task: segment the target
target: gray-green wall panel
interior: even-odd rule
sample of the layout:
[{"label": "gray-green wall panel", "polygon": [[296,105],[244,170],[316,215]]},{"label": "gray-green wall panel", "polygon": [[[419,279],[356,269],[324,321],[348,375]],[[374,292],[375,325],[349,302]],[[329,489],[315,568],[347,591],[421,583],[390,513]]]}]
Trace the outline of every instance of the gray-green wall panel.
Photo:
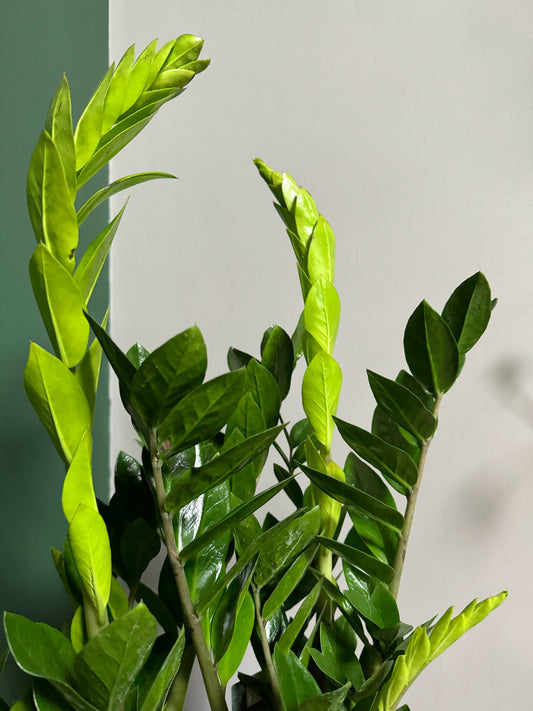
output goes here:
[{"label": "gray-green wall panel", "polygon": [[[25,190],[26,172],[33,148],[43,125],[49,101],[63,73],[67,74],[71,86],[74,115],[78,115],[108,65],[108,0],[93,0],[89,3],[69,0],[20,0],[10,3],[2,0],[0,12],[0,63],[2,78],[1,150],[0,177],[1,253],[0,304],[2,335],[0,339],[0,423],[0,531],[2,543],[0,561],[0,608],[24,614],[34,619],[60,625],[69,611],[69,604],[55,571],[50,554],[51,546],[61,547],[66,531],[60,503],[64,467],[26,399],[23,388],[23,373],[30,339],[49,346],[31,290],[28,274],[28,262],[35,244],[26,210]],[[107,496],[108,450],[107,382],[103,381],[95,422],[95,468],[98,494]],[[0,680],[0,695],[10,703],[25,689],[25,682],[9,662]],[[105,275],[104,287],[90,309],[100,315],[108,298]],[[105,208],[85,230],[94,234],[105,218]]]}]

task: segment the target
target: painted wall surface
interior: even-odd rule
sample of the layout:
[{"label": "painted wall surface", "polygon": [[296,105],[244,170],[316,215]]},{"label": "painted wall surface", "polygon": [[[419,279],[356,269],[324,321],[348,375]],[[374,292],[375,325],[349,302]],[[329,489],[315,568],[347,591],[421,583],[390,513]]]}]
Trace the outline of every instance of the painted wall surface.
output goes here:
[{"label": "painted wall surface", "polygon": [[[170,103],[111,169],[115,176],[146,170],[169,170],[182,179],[138,187],[129,204],[112,257],[112,333],[124,349],[137,340],[150,349],[196,321],[203,331],[211,355],[210,376],[223,371],[228,345],[257,353],[263,329],[275,322],[292,332],[301,309],[299,289],[290,247],[268,193],[250,161],[258,154],[277,170],[286,170],[309,189],[337,233],[337,286],[344,307],[336,354],[345,374],[339,415],[367,427],[373,407],[364,371],[368,367],[392,378],[403,364],[402,333],[409,314],[424,296],[439,311],[456,284],[481,268],[500,300],[488,333],[470,355],[461,378],[442,406],[438,436],[430,454],[400,595],[404,620],[418,624],[449,607],[508,588],[511,597],[502,609],[426,671],[406,700],[416,710],[527,708],[531,695],[532,636],[521,631],[531,627],[531,550],[533,345],[532,206],[533,102],[530,83],[533,55],[533,6],[525,0],[362,1],[273,0],[269,2],[186,0],[110,0],[110,54],[117,59],[133,41],[141,48],[156,36],[165,41],[185,31],[206,37],[206,52],[213,64],[176,102]],[[136,450],[127,420],[113,391],[112,450]],[[301,415],[297,392],[285,410],[285,419],[296,421]],[[193,690],[188,709],[207,710],[207,700]]]},{"label": "painted wall surface", "polygon": [[[30,339],[48,348],[49,343],[33,298],[28,272],[28,261],[36,245],[26,210],[26,172],[34,146],[43,127],[49,102],[64,71],[70,80],[76,119],[107,66],[108,8],[106,0],[93,0],[90,4],[67,0],[0,2],[0,70],[2,78],[2,115],[0,176],[1,254],[0,304],[2,331],[0,342],[0,406],[1,410],[0,465],[2,484],[0,503],[0,536],[3,544],[0,562],[0,610],[8,610],[60,626],[70,611],[70,604],[55,570],[50,554],[51,546],[62,548],[66,530],[61,508],[61,495],[64,467],[24,394],[23,375]],[[103,394],[95,418],[95,468],[98,493],[107,497],[108,465],[108,410],[104,375]],[[0,697],[12,702],[26,686],[10,661],[0,680]],[[106,215],[102,212],[86,227],[85,234],[95,234],[102,226]],[[105,288],[93,304],[98,313],[108,299]],[[2,632],[1,649],[6,644]]]}]

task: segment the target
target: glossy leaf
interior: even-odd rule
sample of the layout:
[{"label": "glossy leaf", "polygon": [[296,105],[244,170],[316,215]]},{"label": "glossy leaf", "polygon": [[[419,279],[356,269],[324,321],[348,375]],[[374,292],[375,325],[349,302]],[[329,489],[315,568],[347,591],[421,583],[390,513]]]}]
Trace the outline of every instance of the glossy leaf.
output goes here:
[{"label": "glossy leaf", "polygon": [[255,564],[252,559],[232,581],[222,596],[212,620],[211,627],[211,641],[215,664],[223,657],[227,650],[234,634],[237,616],[247,594]]},{"label": "glossy leaf", "polygon": [[314,541],[320,528],[321,519],[319,507],[315,507],[283,528],[277,535],[264,544],[260,552],[254,575],[254,583],[259,588],[263,587],[288,565],[297,556]]},{"label": "glossy leaf", "polygon": [[340,367],[330,354],[321,351],[313,358],[304,375],[302,383],[302,398],[304,410],[318,440],[329,450],[333,434],[333,416],[336,412],[339,398],[342,379],[342,375]]},{"label": "glossy leaf", "polygon": [[207,366],[207,353],[204,340],[197,326],[193,326],[171,338],[147,356],[137,371],[131,383],[130,393],[133,404],[149,425],[154,426],[165,419],[175,405],[188,393],[200,385],[204,378]]},{"label": "glossy leaf", "polygon": [[297,711],[345,711],[346,707],[343,703],[347,696],[352,685],[348,683],[343,686],[333,691],[322,694],[318,697],[306,700],[298,707]]},{"label": "glossy leaf", "polygon": [[180,551],[180,558],[185,561],[196,554],[201,550],[212,540],[225,531],[233,529],[237,524],[260,508],[290,483],[290,480],[286,480],[273,486],[258,494],[253,498],[231,509],[230,513],[225,517],[199,535],[190,543]]},{"label": "glossy leaf", "polygon": [[449,327],[457,343],[459,353],[463,355],[475,345],[487,327],[491,313],[491,292],[490,287],[484,275],[479,271],[457,287],[445,305],[442,316]]},{"label": "glossy leaf", "polygon": [[309,547],[301,553],[284,574],[264,604],[262,611],[263,620],[267,620],[279,610],[302,578],[312,561],[317,550],[317,547]]},{"label": "glossy leaf", "polygon": [[276,379],[282,401],[287,396],[289,391],[294,364],[294,352],[291,338],[280,326],[275,326],[267,331],[268,337],[264,338],[261,348],[261,364],[268,369]]},{"label": "glossy leaf", "polygon": [[313,284],[322,276],[333,283],[334,279],[335,259],[335,253],[336,249],[335,240],[335,236],[332,229],[324,217],[320,216],[314,227],[311,241],[309,245],[307,260],[307,268],[310,280]]},{"label": "glossy leaf", "polygon": [[352,565],[377,578],[387,583],[391,582],[394,576],[394,572],[393,568],[371,556],[353,547],[332,539],[321,536],[319,536],[318,541]]},{"label": "glossy leaf", "polygon": [[76,196],[77,188],[74,139],[73,131],[70,93],[67,79],[64,75],[50,104],[45,125],[45,129],[51,137],[60,155],[72,203]]},{"label": "glossy leaf", "polygon": [[122,108],[130,74],[135,55],[135,46],[131,45],[126,51],[122,57],[112,75],[105,98],[103,114],[102,133],[107,133],[116,121],[122,112]]},{"label": "glossy leaf", "polygon": [[185,645],[185,640],[184,627],[161,666],[146,695],[139,710],[142,711],[157,711],[165,701],[172,682],[179,669]]},{"label": "glossy leaf", "polygon": [[62,494],[62,506],[65,517],[70,524],[80,503],[97,512],[98,508],[93,486],[91,461],[92,449],[92,440],[91,431],[87,429],[81,439],[66,474]]},{"label": "glossy leaf", "polygon": [[310,672],[306,669],[295,654],[290,650],[284,655],[277,646],[273,658],[278,678],[281,696],[286,711],[298,711],[299,705],[308,699],[311,699],[320,695],[320,688]]},{"label": "glossy leaf", "polygon": [[136,372],[136,368],[127,357],[113,341],[103,328],[88,314],[85,315],[108,360],[116,374],[119,380],[120,384],[126,388],[128,392],[134,376]]},{"label": "glossy leaf", "polygon": [[142,602],[126,615],[110,623],[96,636],[91,638],[77,657],[74,663],[74,672],[77,682],[92,703],[99,708],[108,711],[117,711],[123,703],[130,688],[148,656],[156,638],[157,632],[157,622]]},{"label": "glossy leaf", "polygon": [[296,508],[301,508],[303,505],[303,493],[299,485],[294,478],[293,480],[288,471],[276,463],[273,463],[273,470],[277,480],[281,483],[286,482],[287,484],[286,489],[286,493]]},{"label": "glossy leaf", "polygon": [[83,314],[84,300],[81,291],[70,274],[57,260],[42,242],[37,247],[30,261],[30,276],[34,294],[45,326],[57,356],[70,368],[74,368],[85,354],[89,334],[89,327]]},{"label": "glossy leaf", "polygon": [[306,330],[313,338],[320,348],[331,355],[333,351],[339,325],[340,315],[340,299],[334,286],[325,276],[321,275],[313,284],[306,298],[304,312],[304,321]]},{"label": "glossy leaf", "polygon": [[148,566],[152,559],[156,557],[159,552],[161,545],[160,539],[156,531],[148,525],[144,518],[139,517],[127,526],[121,538],[120,545],[121,557],[127,572],[127,581],[130,587],[141,579],[141,576]]},{"label": "glossy leaf", "polygon": [[329,495],[342,503],[358,509],[367,515],[371,516],[393,530],[401,531],[404,523],[403,516],[393,507],[366,493],[362,490],[309,467],[301,465],[302,470],[313,482],[319,488]]},{"label": "glossy leaf", "polygon": [[[91,412],[94,410],[99,379],[102,356],[102,349],[98,340],[94,338],[75,371],[75,376],[87,399]],[[109,313],[109,309],[105,314],[101,325],[104,330],[106,327]]]},{"label": "glossy leaf", "polygon": [[406,452],[418,467],[420,459],[421,451],[421,442],[412,435],[406,430],[402,428],[384,412],[384,410],[378,405],[375,409],[372,417],[371,432],[376,436],[389,444]]},{"label": "glossy leaf", "polygon": [[87,248],[74,273],[73,277],[82,295],[85,304],[87,304],[96,284],[107,257],[120,222],[125,209],[125,205],[111,222],[94,238]]},{"label": "glossy leaf", "polygon": [[[180,623],[182,623],[182,617],[181,608],[178,612],[177,606],[174,606],[172,610],[168,606],[167,602],[148,587],[140,582],[137,588],[136,600],[144,602],[144,603],[166,633],[175,635],[177,626],[176,618],[180,617]],[[175,591],[175,583],[172,575],[172,582]],[[177,597],[177,590],[175,594]]]},{"label": "glossy leaf", "polygon": [[252,634],[255,620],[255,609],[251,594],[246,594],[237,613],[233,635],[226,651],[218,663],[217,668],[218,674],[222,684],[226,685],[231,678],[237,671],[243,659]]},{"label": "glossy leaf", "polygon": [[[53,686],[43,679],[37,678],[33,682],[33,700],[37,711],[70,711],[72,707]],[[6,711],[10,708],[6,705]]]},{"label": "glossy leaf", "polygon": [[138,101],[147,86],[151,72],[157,40],[153,40],[140,54],[130,70],[126,89],[124,93],[121,113],[125,113],[129,109]]},{"label": "glossy leaf", "polygon": [[99,143],[102,132],[105,99],[114,70],[113,64],[106,73],[83,112],[75,129],[76,167],[78,172],[85,166],[93,155]]},{"label": "glossy leaf", "polygon": [[346,579],[349,589],[344,593],[361,615],[381,628],[391,627],[399,623],[400,619],[396,601],[385,585],[363,573],[355,570],[348,565],[343,565]]},{"label": "glossy leaf", "polygon": [[228,366],[231,371],[246,367],[252,358],[253,357],[249,354],[232,347],[230,347],[227,354],[227,360]]},{"label": "glossy leaf", "polygon": [[165,507],[169,510],[177,510],[214,486],[226,480],[243,468],[261,452],[270,446],[285,425],[279,425],[249,438],[220,454],[202,467],[194,467],[184,472],[175,482],[166,500]]},{"label": "glossy leaf", "polygon": [[280,406],[281,400],[279,388],[275,378],[270,371],[256,360],[252,359],[247,366],[245,371],[246,375],[246,388],[260,408],[264,418],[267,427],[273,427],[278,423]]},{"label": "glossy leaf", "polygon": [[371,371],[367,370],[367,374],[372,391],[377,402],[387,415],[421,441],[425,441],[432,437],[436,427],[436,421],[432,414],[427,410],[422,402],[405,387],[396,382]]},{"label": "glossy leaf", "polygon": [[59,453],[67,465],[71,462],[80,441],[85,431],[91,425],[92,415],[88,402],[74,375],[65,364],[32,342],[24,376],[24,385],[29,400],[46,428],[51,439]]},{"label": "glossy leaf", "polygon": [[440,395],[448,390],[456,380],[459,370],[459,352],[454,338],[446,322],[438,313],[431,308],[427,302],[423,301],[415,310],[409,319],[404,334],[404,349],[407,362],[412,373],[429,390],[436,395]]},{"label": "glossy leaf", "polygon": [[246,374],[244,370],[237,370],[217,377],[205,383],[186,395],[171,411],[159,427],[158,433],[161,440],[170,439],[173,450],[183,450],[203,440],[213,437],[227,422],[244,391]]},{"label": "glossy leaf", "polygon": [[423,403],[427,410],[431,412],[433,411],[435,403],[435,396],[428,391],[414,376],[402,369],[396,378],[396,382],[405,387],[411,392]]},{"label": "glossy leaf", "polygon": [[320,643],[322,652],[333,661],[341,675],[337,674],[339,683],[350,682],[357,690],[364,682],[364,675],[359,661],[355,654],[358,638],[342,615],[332,625],[322,622],[320,626]]},{"label": "glossy leaf", "polygon": [[96,610],[101,624],[105,624],[106,616],[106,608],[110,595],[111,577],[111,550],[106,526],[101,516],[91,508],[81,503],[78,507],[70,523],[68,536],[76,566],[83,583],[84,593]]},{"label": "glossy leaf", "polygon": [[368,463],[377,468],[390,483],[402,493],[415,484],[418,478],[418,470],[416,464],[404,451],[392,446],[374,435],[356,426],[335,418],[339,432],[347,444]]},{"label": "glossy leaf", "polygon": [[361,640],[366,641],[366,637],[362,623],[354,607],[336,585],[313,569],[311,569],[314,576],[321,581],[324,592],[328,596],[345,618],[350,626]]},{"label": "glossy leaf", "polygon": [[137,370],[149,355],[149,351],[140,344],[136,343],[130,347],[126,353],[127,357]]}]

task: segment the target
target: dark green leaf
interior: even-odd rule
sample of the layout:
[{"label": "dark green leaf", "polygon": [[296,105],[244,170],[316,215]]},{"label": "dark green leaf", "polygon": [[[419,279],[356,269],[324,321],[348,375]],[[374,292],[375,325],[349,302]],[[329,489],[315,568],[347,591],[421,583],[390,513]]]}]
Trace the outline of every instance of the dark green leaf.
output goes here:
[{"label": "dark green leaf", "polygon": [[[390,418],[378,404],[373,414],[371,429],[372,433],[389,444],[405,451],[418,466],[421,452],[421,445],[419,441]],[[406,487],[402,493],[406,494],[408,490]]]},{"label": "dark green leaf", "polygon": [[298,711],[299,705],[308,699],[316,697],[321,693],[320,688],[311,674],[303,665],[295,654],[290,650],[284,655],[277,646],[274,652],[274,662],[278,678],[281,696],[286,711]]},{"label": "dark green leaf", "polygon": [[125,530],[120,541],[121,557],[127,572],[127,581],[130,587],[134,584],[139,581],[143,573],[151,561],[159,552],[161,545],[160,539],[156,531],[148,525],[144,518],[138,518],[128,525]]},{"label": "dark green leaf", "polygon": [[186,395],[171,411],[159,427],[158,434],[161,440],[170,439],[173,450],[184,450],[200,441],[213,437],[227,422],[244,391],[246,376],[246,370],[239,370],[224,374],[205,383]]},{"label": "dark green leaf", "polygon": [[391,627],[399,623],[400,619],[396,602],[386,586],[367,575],[345,564],[344,568],[345,576],[349,589],[345,594],[361,615],[381,628]]},{"label": "dark green leaf", "polygon": [[248,589],[256,561],[251,560],[232,581],[226,590],[223,594],[213,617],[211,627],[211,641],[215,663],[219,661],[224,655],[229,646],[232,637],[234,632],[237,615]]},{"label": "dark green leaf", "polygon": [[255,619],[255,609],[251,594],[246,594],[238,611],[234,628],[234,632],[229,645],[224,655],[218,663],[217,669],[219,677],[223,685],[227,684],[230,679],[237,671],[246,651],[253,631]]},{"label": "dark green leaf", "polygon": [[76,658],[74,665],[74,672],[78,683],[92,703],[99,708],[108,711],[117,711],[123,703],[130,688],[148,656],[157,636],[157,622],[142,602],[126,615],[112,622],[96,636],[91,638]]},{"label": "dark green leaf", "polygon": [[136,343],[128,349],[126,355],[127,357],[137,370],[150,354],[149,351],[140,344]]},{"label": "dark green leaf", "polygon": [[[33,680],[33,698],[37,711],[71,711],[72,707],[66,700],[53,686],[43,679],[37,678]],[[10,708],[6,705],[6,711]]]},{"label": "dark green leaf", "polygon": [[404,349],[407,362],[412,373],[429,390],[436,395],[440,395],[448,390],[454,384],[459,372],[459,353],[456,342],[445,320],[424,301],[415,310],[409,319],[404,334]]},{"label": "dark green leaf", "polygon": [[93,331],[118,378],[120,383],[129,391],[131,383],[136,372],[136,368],[122,351],[117,346],[106,332],[90,315],[86,313],[86,317]]},{"label": "dark green leaf", "polygon": [[189,469],[176,479],[166,500],[165,505],[168,511],[179,509],[214,486],[226,480],[244,467],[272,443],[284,426],[280,425],[248,438],[222,453],[203,466]]},{"label": "dark green leaf", "polygon": [[335,604],[359,638],[365,642],[367,641],[365,633],[360,619],[354,607],[336,585],[313,569],[310,569],[317,579],[321,581],[323,589],[328,596]]},{"label": "dark green leaf", "polygon": [[235,348],[231,347],[228,351],[227,358],[228,366],[230,370],[237,370],[241,368],[246,367],[252,358],[250,354],[246,353]]},{"label": "dark green leaf", "polygon": [[[136,600],[143,602],[161,626],[165,632],[172,634],[176,634],[176,621],[175,617],[164,600],[144,584],[140,583],[137,588]],[[175,583],[173,578],[172,582],[175,590]]]},{"label": "dark green leaf", "polygon": [[321,518],[319,507],[315,507],[283,528],[276,536],[265,543],[260,552],[254,576],[254,583],[260,588],[270,581],[289,564],[297,556],[314,541],[320,528]]},{"label": "dark green leaf", "polygon": [[276,380],[266,367],[262,366],[257,360],[253,359],[247,364],[246,371],[246,388],[259,406],[263,415],[267,427],[272,427],[277,424],[279,417],[279,412],[281,400],[280,393]]},{"label": "dark green leaf", "polygon": [[261,345],[261,362],[274,376],[277,382],[282,400],[286,397],[289,391],[294,364],[294,352],[292,342],[290,337],[280,326],[275,326],[266,332]]},{"label": "dark green leaf", "polygon": [[434,433],[436,426],[436,421],[432,414],[427,410],[422,402],[405,387],[396,382],[371,371],[367,370],[368,379],[373,393],[377,402],[387,415],[421,441],[429,439]]},{"label": "dark green leaf", "polygon": [[338,679],[341,684],[348,681],[357,689],[364,681],[364,676],[359,661],[355,655],[355,651],[357,643],[357,637],[344,618],[341,616],[332,625],[322,622],[320,628],[320,639],[322,652],[333,661],[340,673]]},{"label": "dark green leaf", "polygon": [[140,711],[157,711],[161,704],[164,704],[171,684],[180,666],[181,661],[185,645],[185,639],[184,628],[183,626],[181,632],[165,659],[153,681],[148,692],[144,698]]},{"label": "dark green leaf", "polygon": [[239,505],[231,510],[229,514],[214,525],[206,530],[180,551],[180,559],[185,560],[192,557],[205,547],[208,543],[225,531],[234,528],[235,525],[256,511],[290,483],[290,480],[285,480],[273,486],[257,495],[252,499]]},{"label": "dark green leaf", "polygon": [[490,287],[484,275],[478,272],[464,281],[455,290],[445,305],[442,315],[449,327],[457,343],[460,354],[464,354],[474,346],[487,327],[491,313],[491,294]]},{"label": "dark green leaf", "polygon": [[422,401],[425,407],[431,412],[433,411],[435,403],[435,397],[415,378],[405,370],[401,369],[396,378],[396,382],[410,390],[418,399]]},{"label": "dark green leaf", "polygon": [[207,355],[205,343],[197,326],[193,326],[173,337],[145,358],[136,373],[131,384],[130,395],[134,406],[146,422],[153,426],[165,419],[175,405],[188,393],[202,383],[207,366]]},{"label": "dark green leaf", "polygon": [[345,711],[346,707],[343,702],[344,702],[351,687],[351,683],[348,683],[336,690],[322,694],[318,697],[304,701],[299,707],[297,711]]},{"label": "dark green leaf", "polygon": [[393,568],[371,556],[357,549],[333,539],[318,536],[319,542],[351,564],[365,572],[387,583],[391,582],[394,576],[394,572]]},{"label": "dark green leaf", "polygon": [[307,548],[290,566],[264,604],[262,611],[262,616],[264,620],[268,620],[282,606],[304,575],[312,561],[317,551],[317,546]]},{"label": "dark green leaf", "polygon": [[276,479],[280,482],[287,482],[286,493],[295,506],[299,508],[303,506],[303,494],[301,489],[296,480],[292,479],[288,471],[276,463],[274,463],[273,468]]},{"label": "dark green leaf", "polygon": [[403,526],[403,516],[397,510],[359,489],[346,483],[340,481],[302,464],[301,468],[317,487],[336,500],[356,508],[380,521],[385,525],[395,530],[401,531]]},{"label": "dark green leaf", "polygon": [[367,462],[378,469],[394,488],[398,488],[401,493],[415,484],[418,478],[418,470],[414,461],[402,450],[389,444],[378,437],[356,426],[335,418],[339,432],[348,445]]}]

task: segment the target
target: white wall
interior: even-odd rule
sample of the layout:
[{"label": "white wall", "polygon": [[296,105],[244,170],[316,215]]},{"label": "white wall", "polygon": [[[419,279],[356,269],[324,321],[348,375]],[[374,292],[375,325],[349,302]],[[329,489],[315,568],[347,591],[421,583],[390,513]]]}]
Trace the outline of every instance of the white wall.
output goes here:
[{"label": "white wall", "polygon": [[[502,609],[426,671],[406,700],[416,710],[528,708],[531,696],[532,622],[529,601],[533,581],[531,524],[533,432],[527,390],[533,394],[532,166],[533,108],[531,89],[533,6],[526,0],[403,0],[272,1],[110,0],[111,56],[117,59],[132,41],[140,48],[156,36],[165,41],[185,31],[204,36],[212,65],[180,99],[168,105],[129,150],[113,162],[114,177],[142,170],[169,170],[182,179],[137,187],[128,207],[112,258],[112,333],[124,348],[137,339],[150,349],[196,321],[209,344],[211,376],[223,370],[228,345],[256,352],[263,329],[275,322],[292,331],[301,306],[292,253],[267,191],[250,160],[258,154],[277,170],[286,170],[310,190],[337,233],[337,284],[344,307],[336,355],[345,373],[339,416],[367,427],[373,405],[364,373],[366,366],[392,377],[403,364],[402,335],[407,316],[424,296],[439,310],[457,283],[481,268],[500,300],[488,332],[469,357],[463,375],[442,406],[438,437],[431,451],[400,595],[403,619],[418,624],[449,606],[508,589],[511,596]],[[115,393],[111,450],[135,448]],[[517,369],[520,395],[503,388],[501,374]],[[297,394],[284,417],[294,421],[301,416]],[[188,707],[202,711],[208,703],[195,697]]]}]

